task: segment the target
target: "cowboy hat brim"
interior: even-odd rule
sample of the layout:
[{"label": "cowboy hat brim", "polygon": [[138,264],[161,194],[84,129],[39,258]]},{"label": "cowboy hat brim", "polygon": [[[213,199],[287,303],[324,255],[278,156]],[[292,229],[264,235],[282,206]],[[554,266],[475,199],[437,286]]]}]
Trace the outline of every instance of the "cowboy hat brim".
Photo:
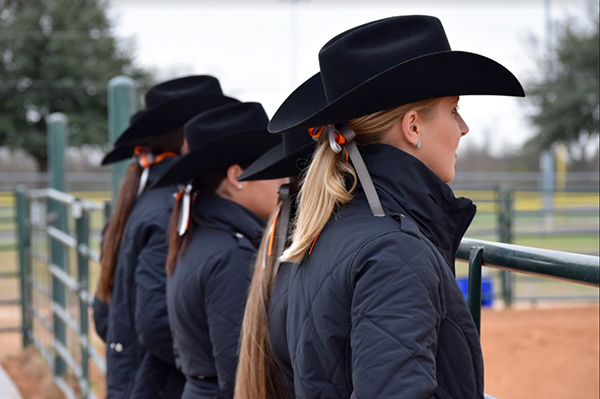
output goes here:
[{"label": "cowboy hat brim", "polygon": [[134,146],[123,146],[114,148],[105,155],[101,162],[102,166],[108,165],[116,162],[126,160],[132,158],[134,154]]},{"label": "cowboy hat brim", "polygon": [[[281,139],[269,134],[264,130],[249,131],[228,136],[205,144],[201,147],[191,151],[174,162],[156,181],[150,188],[166,186],[176,184],[184,184],[199,177],[213,173],[235,164],[241,164],[254,161],[269,149],[281,143]],[[262,132],[260,143],[257,143],[257,136]],[[271,141],[271,137],[277,139]]]},{"label": "cowboy hat brim", "polygon": [[352,119],[405,104],[433,98],[466,95],[480,95],[525,96],[523,88],[515,76],[502,65],[486,57],[473,53],[458,51],[445,51],[418,57],[394,66],[359,84],[333,101],[328,103],[320,73],[316,74],[301,85],[283,102],[269,123],[268,130],[272,133],[281,133],[292,130],[304,129],[338,123],[344,123]]},{"label": "cowboy hat brim", "polygon": [[283,143],[276,146],[264,154],[250,165],[242,174],[237,181],[267,180],[295,176],[301,173],[309,164],[309,163],[316,144],[314,141],[294,150],[294,151],[286,156],[283,149]]},{"label": "cowboy hat brim", "polygon": [[193,117],[203,112],[216,107],[240,101],[226,96],[213,94],[193,94],[195,95],[183,96],[167,101],[147,110],[142,116],[125,130],[115,143],[116,147],[139,144],[140,141],[147,140],[152,137],[182,126]]}]

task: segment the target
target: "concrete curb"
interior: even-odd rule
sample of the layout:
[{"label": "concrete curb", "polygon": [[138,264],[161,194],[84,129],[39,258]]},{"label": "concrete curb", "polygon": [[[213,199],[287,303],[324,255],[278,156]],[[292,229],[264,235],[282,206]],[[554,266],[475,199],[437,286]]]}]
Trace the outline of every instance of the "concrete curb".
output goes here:
[{"label": "concrete curb", "polygon": [[0,365],[0,390],[3,399],[23,399],[18,389],[4,369]]}]

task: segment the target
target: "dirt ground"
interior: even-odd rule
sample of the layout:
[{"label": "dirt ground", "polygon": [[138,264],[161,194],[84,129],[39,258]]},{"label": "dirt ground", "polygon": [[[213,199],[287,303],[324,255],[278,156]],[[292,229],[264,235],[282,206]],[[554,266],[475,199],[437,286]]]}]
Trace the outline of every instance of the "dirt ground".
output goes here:
[{"label": "dirt ground", "polygon": [[[595,304],[568,305],[564,304],[534,309],[528,307],[509,310],[496,310],[484,309],[482,313],[482,342],[485,364],[486,392],[500,399],[592,399],[599,398],[599,358],[599,306]],[[0,334],[0,362],[20,390],[24,399],[63,399],[62,395],[52,383],[49,368],[35,350],[21,351],[19,334]],[[93,368],[92,377],[97,399],[103,397],[102,376]],[[6,317],[0,317],[3,322]]]},{"label": "dirt ground", "polygon": [[599,398],[599,306],[559,307],[521,310],[484,311],[482,315],[482,327],[481,336],[484,355],[486,392],[500,399],[550,398],[555,399],[590,399]]}]

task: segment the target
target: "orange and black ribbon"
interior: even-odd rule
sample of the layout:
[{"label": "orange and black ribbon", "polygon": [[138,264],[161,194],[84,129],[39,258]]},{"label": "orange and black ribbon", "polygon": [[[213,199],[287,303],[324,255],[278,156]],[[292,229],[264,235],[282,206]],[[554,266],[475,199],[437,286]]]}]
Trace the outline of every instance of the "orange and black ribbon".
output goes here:
[{"label": "orange and black ribbon", "polygon": [[146,146],[139,145],[134,147],[134,154],[137,158],[139,164],[143,169],[138,188],[137,197],[141,195],[144,190],[148,180],[150,167],[161,162],[166,158],[169,157],[177,156],[178,154],[174,152],[165,152],[160,154],[156,156],[153,155],[150,148]]}]

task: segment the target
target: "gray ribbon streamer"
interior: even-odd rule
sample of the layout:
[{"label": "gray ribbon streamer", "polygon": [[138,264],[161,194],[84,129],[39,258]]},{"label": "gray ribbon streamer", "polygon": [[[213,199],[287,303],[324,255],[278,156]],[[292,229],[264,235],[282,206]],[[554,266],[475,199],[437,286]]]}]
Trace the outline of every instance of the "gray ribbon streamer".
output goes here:
[{"label": "gray ribbon streamer", "polygon": [[385,217],[385,212],[384,211],[377,193],[361,155],[353,140],[357,134],[346,124],[341,127],[340,131],[346,140],[345,147],[353,164],[359,180],[364,190],[370,207],[372,212],[375,217]]}]

